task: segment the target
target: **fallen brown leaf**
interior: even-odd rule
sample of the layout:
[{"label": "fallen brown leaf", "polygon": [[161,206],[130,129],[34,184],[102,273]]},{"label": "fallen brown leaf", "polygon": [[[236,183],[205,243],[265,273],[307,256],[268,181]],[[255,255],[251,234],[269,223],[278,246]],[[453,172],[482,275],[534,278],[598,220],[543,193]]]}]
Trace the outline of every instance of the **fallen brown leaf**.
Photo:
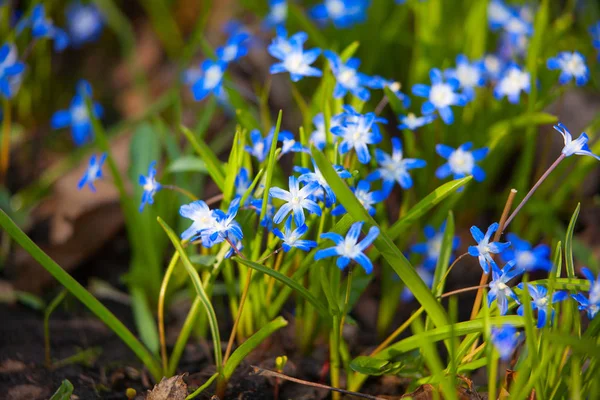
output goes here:
[{"label": "fallen brown leaf", "polygon": [[184,400],[188,395],[187,385],[182,378],[186,375],[178,375],[170,378],[164,378],[146,395],[146,400]]}]

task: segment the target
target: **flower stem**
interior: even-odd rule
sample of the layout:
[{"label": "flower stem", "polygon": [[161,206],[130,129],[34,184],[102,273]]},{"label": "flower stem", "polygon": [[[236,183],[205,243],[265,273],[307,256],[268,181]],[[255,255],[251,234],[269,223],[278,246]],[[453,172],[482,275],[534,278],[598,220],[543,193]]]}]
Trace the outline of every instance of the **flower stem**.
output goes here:
[{"label": "flower stem", "polygon": [[166,292],[170,279],[179,259],[179,253],[175,251],[166,271],[160,288],[158,300],[158,310],[157,314],[158,318],[159,342],[160,342],[161,357],[163,369],[163,374],[168,374],[168,358],[166,346],[166,340],[164,320],[164,308]]},{"label": "flower stem", "polygon": [[[238,308],[236,316],[229,339],[225,354],[223,361],[223,365],[225,365],[231,353],[233,342],[235,338],[237,330],[241,317],[246,299],[249,291],[250,285],[252,279],[252,275],[253,269],[249,268],[246,277],[245,287],[244,287]],[[236,254],[241,258],[246,259],[246,257],[240,252],[238,250],[234,244],[230,239],[226,239]]]},{"label": "flower stem", "polygon": [[8,99],[3,99],[3,112],[2,135],[2,141],[0,157],[0,182],[5,183],[6,176],[10,161],[10,144],[11,122],[11,108],[10,103]]},{"label": "flower stem", "polygon": [[497,233],[502,234],[503,230],[507,227],[514,218],[531,197],[533,194],[550,174],[560,163],[560,162],[566,158],[566,155],[561,153],[561,154],[554,162],[538,180],[519,204],[506,221],[505,224],[500,226]]},{"label": "flower stem", "polygon": [[[509,212],[512,207],[513,202],[515,197],[517,193],[517,189],[511,189],[503,210],[500,220],[498,229],[495,233],[493,240],[495,242],[499,240],[506,225],[507,217]],[[471,313],[470,320],[473,320],[476,316],[480,309],[483,295],[483,290],[487,284],[488,278],[488,274],[482,271],[482,275],[479,284],[480,287],[477,293],[473,306]]]},{"label": "flower stem", "polygon": [[[330,334],[330,371],[331,385],[335,388],[339,388],[340,384],[340,356],[339,352],[340,338],[340,319],[339,315],[333,315],[333,328]],[[340,400],[340,392],[332,392],[332,400]]]},{"label": "flower stem", "polygon": [[172,185],[162,185],[163,188],[174,191],[180,193],[184,195],[193,201],[199,200],[198,199],[198,198],[190,192],[178,186]]},{"label": "flower stem", "polygon": [[340,325],[340,335],[342,334],[346,315],[349,312],[348,307],[349,299],[351,291],[352,285],[353,267],[351,266],[350,265],[347,280],[347,285],[345,297],[344,306],[342,310],[342,313]]}]

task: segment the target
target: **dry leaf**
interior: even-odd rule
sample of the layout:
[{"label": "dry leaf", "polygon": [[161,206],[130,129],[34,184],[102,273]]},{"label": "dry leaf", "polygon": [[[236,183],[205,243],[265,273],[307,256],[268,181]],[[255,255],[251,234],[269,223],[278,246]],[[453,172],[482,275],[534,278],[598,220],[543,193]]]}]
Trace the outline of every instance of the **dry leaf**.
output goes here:
[{"label": "dry leaf", "polygon": [[183,379],[184,375],[171,376],[171,378],[164,378],[146,395],[146,400],[184,400],[188,395],[187,385]]}]

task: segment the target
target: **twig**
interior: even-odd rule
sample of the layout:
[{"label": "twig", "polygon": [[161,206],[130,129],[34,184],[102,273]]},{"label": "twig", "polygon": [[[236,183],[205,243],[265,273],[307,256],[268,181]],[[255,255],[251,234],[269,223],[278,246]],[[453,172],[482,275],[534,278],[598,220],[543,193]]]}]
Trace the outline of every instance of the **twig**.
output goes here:
[{"label": "twig", "polygon": [[532,188],[527,194],[508,218],[505,224],[500,226],[497,233],[497,235],[499,231],[502,235],[503,230],[508,226],[521,209],[527,202],[533,194],[539,187],[552,171],[559,165],[561,161],[565,159],[566,155],[561,153],[561,154],[539,179]]},{"label": "twig", "polygon": [[443,295],[438,296],[438,298],[445,298],[453,295],[467,292],[472,291],[477,289],[481,289],[485,288],[488,284],[484,284],[484,285],[468,287],[467,288],[463,288],[448,292],[441,294]]},{"label": "twig", "polygon": [[269,377],[273,377],[278,378],[297,383],[307,386],[338,392],[343,394],[350,395],[367,399],[376,400],[386,400],[382,398],[375,396],[360,393],[336,388],[326,385],[307,381],[285,375],[274,371],[268,370],[255,366],[251,366],[254,374]]},{"label": "twig", "polygon": [[206,200],[205,203],[210,206],[211,205],[223,199],[224,195],[221,193],[222,194],[218,194]]},{"label": "twig", "polygon": [[180,193],[184,195],[193,201],[195,201],[199,199],[189,191],[178,186],[172,185],[162,185],[163,188],[174,191]]}]

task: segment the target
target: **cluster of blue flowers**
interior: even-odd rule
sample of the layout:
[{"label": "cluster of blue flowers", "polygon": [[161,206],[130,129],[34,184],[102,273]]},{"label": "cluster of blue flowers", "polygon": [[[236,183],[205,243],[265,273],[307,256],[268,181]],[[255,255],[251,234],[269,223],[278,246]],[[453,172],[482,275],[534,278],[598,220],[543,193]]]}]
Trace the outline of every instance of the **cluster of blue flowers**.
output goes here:
[{"label": "cluster of blue flowers", "polygon": [[[446,125],[454,124],[456,107],[467,107],[487,85],[496,98],[518,103],[523,93],[529,93],[533,84],[530,74],[522,66],[529,40],[533,34],[532,8],[509,6],[502,0],[490,0],[488,8],[489,27],[500,35],[497,51],[474,61],[459,53],[452,68],[429,70],[429,83],[412,85],[411,94],[422,99],[419,115],[408,111],[414,100],[400,91],[400,84],[382,77],[361,72],[359,58],[345,59],[330,49],[304,48],[309,36],[304,32],[289,33],[285,28],[288,11],[288,0],[272,0],[263,26],[276,31],[266,51],[276,60],[270,67],[270,74],[288,74],[293,83],[307,77],[321,77],[326,71],[336,81],[331,95],[341,103],[350,95],[356,107],[342,105],[328,121],[322,112],[312,119],[315,129],[306,143],[297,140],[292,132],[280,131],[274,144],[275,127],[265,134],[259,130],[251,130],[245,150],[257,164],[264,166],[274,145],[280,145],[279,157],[296,153],[310,154],[309,145],[321,150],[328,148],[335,150],[335,169],[340,179],[349,180],[355,197],[370,215],[374,215],[398,185],[403,191],[413,188],[413,175],[426,166],[426,160],[406,157],[400,138],[386,139],[382,127],[390,123],[375,112],[364,112],[361,106],[372,97],[372,91],[388,88],[400,99],[407,113],[399,116],[399,129],[414,131],[439,119]],[[286,187],[270,187],[266,194],[264,179],[252,190],[252,168],[240,168],[235,180],[235,194],[226,209],[211,209],[206,202],[199,200],[180,206],[179,214],[193,222],[181,235],[182,240],[196,242],[207,248],[226,242],[230,247],[228,257],[243,250],[243,227],[236,219],[240,210],[248,210],[264,217],[258,222],[272,234],[271,239],[281,242],[282,251],[314,251],[314,260],[336,257],[336,266],[343,270],[353,261],[370,274],[374,267],[366,253],[380,233],[378,227],[371,227],[360,241],[365,222],[355,222],[344,236],[337,232],[321,233],[319,242],[308,238],[314,233],[313,224],[327,210],[334,217],[347,212],[312,159],[312,168],[295,165]],[[493,236],[500,227],[495,222],[484,233],[474,225],[470,231],[477,245],[469,246],[468,254],[477,258],[483,272],[492,276],[486,302],[495,304],[501,316],[507,314],[512,306],[518,306],[516,312],[522,316],[526,306],[536,311],[538,328],[552,322],[555,311],[552,304],[568,299],[568,292],[556,291],[550,295],[546,287],[532,284],[515,286],[530,295],[531,301],[523,305],[510,283],[525,272],[552,271],[549,246],[541,244],[534,247],[513,233],[507,235],[508,242],[494,241]],[[74,2],[67,9],[67,31],[60,29],[46,15],[44,5],[38,5],[15,25],[17,34],[29,31],[33,39],[50,38],[57,52],[70,46],[77,48],[98,38],[104,26],[102,15],[95,6]],[[225,87],[227,67],[248,54],[253,37],[242,25],[229,24],[229,37],[215,52],[216,58],[204,60],[199,67],[188,69],[182,77],[197,102],[212,94],[222,102],[228,102]],[[76,92],[68,109],[57,111],[50,121],[54,129],[71,128],[74,143],[79,146],[93,141],[93,118],[102,118],[102,105],[93,102],[91,85],[82,79],[77,85]],[[434,174],[439,179],[473,177],[475,181],[484,181],[486,174],[480,163],[487,157],[488,147],[475,148],[469,141],[456,148],[440,143],[434,149],[444,160]],[[325,0],[310,9],[310,17],[324,25],[329,23],[338,28],[346,28],[365,21],[370,0]],[[577,51],[561,52],[547,60],[547,69],[558,71],[558,84],[585,85],[590,79],[585,57]],[[438,230],[430,225],[425,228],[425,242],[414,244],[409,250],[423,258],[417,271],[427,285],[431,285],[440,254],[445,228],[443,223]],[[11,99],[19,89],[25,69],[14,44],[4,44],[0,49],[0,94]],[[585,268],[581,271],[590,282],[589,294],[571,295],[590,318],[594,318],[600,309],[600,280]],[[152,161],[146,174],[138,178],[143,191],[139,211],[153,204],[156,193],[169,187],[158,182],[157,161]],[[492,337],[503,359],[509,359],[522,337],[513,326],[493,328]],[[591,152],[585,132],[575,140],[563,124],[554,127],[564,138],[562,157],[585,155],[600,158]],[[92,156],[78,187],[96,191],[95,182],[103,177],[102,168],[107,157],[105,153]],[[590,28],[594,47],[600,51],[600,22]],[[363,175],[350,169],[355,165],[354,158],[369,172]],[[413,295],[406,288],[401,297],[407,302]],[[460,245],[458,237],[452,239],[452,252]],[[501,269],[496,260],[497,255],[505,264]],[[326,247],[326,241],[334,242],[334,247]],[[315,66],[322,54],[322,66]],[[377,148],[383,143],[391,149]]]}]

